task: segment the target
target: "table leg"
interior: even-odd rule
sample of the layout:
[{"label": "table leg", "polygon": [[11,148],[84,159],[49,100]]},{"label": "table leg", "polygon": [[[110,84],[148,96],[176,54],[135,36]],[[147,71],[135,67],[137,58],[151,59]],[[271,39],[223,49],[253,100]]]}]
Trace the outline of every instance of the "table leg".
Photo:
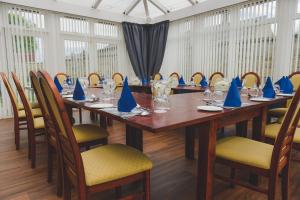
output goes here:
[{"label": "table leg", "polygon": [[247,129],[248,121],[243,121],[236,124],[236,135],[242,137],[247,137]]},{"label": "table leg", "polygon": [[143,133],[141,129],[136,128],[129,125],[126,125],[126,143],[127,145],[135,148],[141,151],[143,151]]},{"label": "table leg", "polygon": [[100,126],[105,129],[107,129],[107,117],[106,117],[102,115],[100,115]]},{"label": "table leg", "polygon": [[186,127],[185,134],[185,157],[188,159],[194,159],[194,155],[195,141],[195,127]]},{"label": "table leg", "polygon": [[65,104],[66,110],[70,120],[73,125],[75,122],[75,120],[73,116],[72,106],[67,104]]},{"label": "table leg", "polygon": [[212,198],[213,184],[213,176],[215,156],[216,138],[217,132],[216,123],[213,121],[209,121],[198,126],[199,136],[198,160],[197,173],[197,178],[196,199],[199,200],[211,200]]},{"label": "table leg", "polygon": [[[264,133],[266,125],[267,119],[267,107],[263,108],[262,107],[261,114],[253,119],[253,125],[252,131],[253,129],[252,138],[252,139],[258,141],[262,141],[264,138]],[[259,177],[255,174],[250,174],[249,181],[250,183],[254,185],[258,185],[259,181]]]}]

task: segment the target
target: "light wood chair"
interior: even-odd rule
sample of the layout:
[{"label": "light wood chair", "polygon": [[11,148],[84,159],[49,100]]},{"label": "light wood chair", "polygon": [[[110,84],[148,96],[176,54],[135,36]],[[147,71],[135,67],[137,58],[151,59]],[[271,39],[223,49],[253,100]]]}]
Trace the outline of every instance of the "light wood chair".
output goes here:
[{"label": "light wood chair", "polygon": [[115,82],[116,86],[117,87],[123,86],[123,81],[124,79],[122,74],[117,72],[118,73],[114,73],[112,76],[112,78]]},{"label": "light wood chair", "polygon": [[[15,141],[16,149],[19,150],[20,146],[20,131],[23,130],[27,130],[27,120],[26,115],[23,104],[19,103],[18,103],[16,95],[12,88],[11,84],[9,82],[7,77],[5,73],[1,72],[0,73],[1,76],[9,96],[12,105],[14,117],[14,127]],[[35,103],[31,103],[31,105],[33,108],[32,112],[33,112],[34,117],[38,117],[42,116],[41,110],[37,107],[39,107],[38,103],[34,102]]]},{"label": "light wood chair", "polygon": [[176,72],[172,72],[174,73],[171,73],[169,77],[171,78],[172,77],[177,78],[178,81],[180,77],[178,73]]},{"label": "light wood chair", "polygon": [[101,78],[99,74],[94,72],[95,73],[90,73],[88,76],[89,85],[90,87],[94,87],[98,85],[100,80],[101,80]]},{"label": "light wood chair", "polygon": [[28,132],[28,139],[29,148],[28,152],[29,157],[31,160],[31,167],[34,168],[36,167],[36,145],[38,144],[45,143],[45,139],[36,139],[40,136],[44,136],[45,134],[45,126],[43,117],[35,117],[33,113],[33,110],[31,106],[19,81],[19,80],[14,72],[11,73],[11,74],[20,97],[23,104],[26,115],[27,124]]},{"label": "light wood chair", "polygon": [[252,88],[255,84],[258,88],[260,86],[261,82],[260,78],[258,74],[254,72],[248,72],[244,74],[241,79],[242,83],[244,80],[245,84],[244,86],[248,88]]},{"label": "light wood chair", "polygon": [[154,80],[158,81],[162,79],[162,75],[160,73],[156,73],[154,76],[153,80]]},{"label": "light wood chair", "polygon": [[[279,130],[274,146],[269,144],[241,137],[234,136],[225,138],[218,141],[216,147],[216,162],[229,166],[232,169],[230,178],[216,174],[216,177],[226,181],[243,186],[261,193],[267,194],[269,200],[274,200],[276,195],[277,180],[281,174],[282,199],[287,200],[289,195],[289,171],[290,157],[294,135],[296,130],[300,115],[300,87],[296,93],[289,108],[285,118]],[[234,177],[235,169],[245,170],[268,178],[268,187],[267,189],[248,184],[244,182],[241,182]]]},{"label": "light wood chair", "polygon": [[[268,113],[270,117],[274,117],[278,118],[278,123],[281,123],[282,121],[283,116],[285,115],[291,102],[289,99],[286,104],[282,107],[270,109]],[[296,89],[299,88],[300,84],[300,71],[296,71],[298,72],[294,72],[288,76],[292,83],[294,88],[294,90],[298,90]]]},{"label": "light wood chair", "polygon": [[56,74],[55,77],[57,77],[61,85],[64,85],[64,83],[67,79],[68,75],[66,73],[60,72]]},{"label": "light wood chair", "polygon": [[201,72],[198,72],[194,73],[191,77],[191,81],[194,81],[195,85],[199,85],[204,76]]},{"label": "light wood chair", "polygon": [[[35,72],[31,71],[30,74],[31,81],[38,101],[41,106],[42,113],[45,120],[45,126],[47,130],[46,135],[47,139],[48,153],[48,183],[52,182],[53,166],[54,154],[56,151],[56,159],[58,162],[58,176],[57,193],[60,197],[62,193],[62,180],[61,165],[58,152],[57,142],[55,138],[56,134],[55,133],[55,128],[47,107],[46,101],[39,83],[39,79]],[[104,129],[99,126],[95,125],[87,124],[81,124],[72,126],[76,141],[81,148],[89,149],[91,145],[92,146],[100,144],[104,145],[107,144],[107,140],[108,134],[107,130]]]},{"label": "light wood chair", "polygon": [[212,74],[209,79],[209,86],[213,86],[211,87],[215,86],[215,83],[218,82],[218,81],[223,79],[224,78],[224,74],[220,72],[216,72]]},{"label": "light wood chair", "polygon": [[[56,132],[56,139],[59,143],[58,147],[62,160],[64,183],[64,199],[71,199],[71,186],[74,186],[77,190],[79,200],[87,200],[91,194],[110,189],[118,188],[117,192],[120,191],[121,186],[138,180],[143,180],[144,184],[144,191],[138,194],[128,196],[122,199],[134,199],[135,197],[142,196],[145,200],[150,200],[150,171],[152,167],[152,163],[144,154],[137,150],[128,146],[119,144],[113,144],[101,146],[81,153],[77,144],[73,130],[65,108],[63,100],[55,87],[55,84],[47,72],[40,72],[41,80],[40,79],[41,85],[51,117],[54,122]],[[117,197],[121,199],[121,196]]]}]

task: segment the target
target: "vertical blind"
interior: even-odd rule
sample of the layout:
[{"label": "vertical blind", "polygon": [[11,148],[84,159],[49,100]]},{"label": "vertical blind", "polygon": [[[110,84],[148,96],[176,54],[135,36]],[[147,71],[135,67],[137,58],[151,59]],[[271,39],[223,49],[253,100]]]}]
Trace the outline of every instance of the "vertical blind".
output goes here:
[{"label": "vertical blind", "polygon": [[194,72],[199,71],[207,75],[217,71],[223,72],[228,78],[251,71],[257,72],[263,79],[268,76],[272,76],[274,67],[274,54],[276,46],[277,25],[276,20],[276,0],[257,0],[209,12],[170,23],[170,32],[167,43],[166,53],[162,68],[163,72],[168,74],[176,70],[188,80]]},{"label": "vertical blind", "polygon": [[[74,77],[85,77],[92,72],[96,72],[110,77],[115,72],[120,72],[131,76],[133,72],[127,53],[120,24],[116,23],[81,17],[55,13],[54,12],[1,3],[0,6],[0,39],[1,43],[0,52],[0,70],[8,74],[10,83],[14,86],[10,73],[15,71],[23,86],[30,86],[29,72],[32,70],[46,69],[53,76],[58,72],[65,72]],[[2,80],[0,82],[0,118],[11,117],[12,111],[10,101]],[[32,91],[25,89],[27,95],[32,102],[34,98]]]}]

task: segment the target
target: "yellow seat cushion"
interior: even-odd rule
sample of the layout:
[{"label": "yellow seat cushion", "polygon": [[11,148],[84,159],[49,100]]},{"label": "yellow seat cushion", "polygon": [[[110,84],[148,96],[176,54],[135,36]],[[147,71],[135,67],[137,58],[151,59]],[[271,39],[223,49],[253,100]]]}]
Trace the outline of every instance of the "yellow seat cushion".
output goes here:
[{"label": "yellow seat cushion", "polygon": [[39,118],[34,118],[34,128],[36,129],[40,129],[45,128],[45,126],[43,117],[37,117]]},{"label": "yellow seat cushion", "polygon": [[101,139],[108,137],[108,133],[107,130],[104,129],[99,126],[90,124],[79,124],[81,125],[76,125],[72,127],[77,143],[81,143],[88,142]]},{"label": "yellow seat cushion", "polygon": [[[32,102],[30,103],[32,108],[40,108],[38,102]],[[19,103],[17,107],[18,107],[18,110],[24,110],[24,108],[23,104],[21,104]]]},{"label": "yellow seat cushion", "polygon": [[[36,109],[32,109],[32,113],[34,117],[41,117],[42,115],[41,109],[39,108],[34,108]],[[21,110],[19,111],[18,112],[18,117],[21,118],[25,118],[26,116],[25,110]]]},{"label": "yellow seat cushion", "polygon": [[131,147],[125,145],[119,144],[113,144],[109,145],[106,145],[89,150],[81,153],[84,168],[86,183],[87,186],[91,186],[115,180],[146,171],[151,169],[153,165],[151,160],[145,155],[141,152]]},{"label": "yellow seat cushion", "polygon": [[216,151],[216,155],[217,157],[236,162],[242,164],[260,168],[265,169],[270,169],[271,160],[272,156],[273,146],[271,145],[241,137],[232,136],[222,139],[217,142]]},{"label": "yellow seat cushion", "polygon": [[[272,139],[276,139],[278,134],[281,127],[281,124],[275,123],[274,124],[270,124],[266,126],[265,133],[265,137],[272,138]],[[300,128],[297,128],[295,133],[293,142],[298,143],[300,143]]]},{"label": "yellow seat cushion", "polygon": [[270,109],[269,112],[270,115],[276,117],[283,117],[286,113],[288,109],[289,108],[273,108],[275,109]]}]

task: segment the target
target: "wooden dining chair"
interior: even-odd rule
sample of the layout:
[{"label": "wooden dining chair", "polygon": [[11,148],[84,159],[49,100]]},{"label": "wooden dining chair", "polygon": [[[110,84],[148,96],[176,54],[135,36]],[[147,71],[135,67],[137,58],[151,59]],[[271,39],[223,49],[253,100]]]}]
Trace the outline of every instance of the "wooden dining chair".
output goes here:
[{"label": "wooden dining chair", "polygon": [[[143,180],[144,184],[144,191],[138,194],[128,196],[128,198],[122,198],[125,199],[134,199],[134,197],[141,196],[148,200],[150,199],[150,171],[152,167],[152,162],[141,152],[131,147],[120,144],[111,144],[102,146],[80,153],[76,140],[63,100],[55,87],[55,84],[47,72],[40,72],[41,78],[40,82],[43,93],[45,97],[49,112],[54,123],[56,131],[56,139],[58,142],[58,148],[62,159],[64,187],[64,199],[71,199],[71,186],[74,186],[77,190],[79,200],[87,200],[91,194],[110,189],[119,188],[117,189],[119,195],[121,186],[134,182],[138,180]],[[117,197],[121,199],[121,195]]]},{"label": "wooden dining chair", "polygon": [[223,79],[224,78],[224,74],[220,72],[216,72],[212,74],[209,79],[209,86],[213,86],[211,87],[215,86],[215,83]]},{"label": "wooden dining chair", "polygon": [[195,85],[200,85],[200,83],[204,76],[201,72],[198,72],[194,73],[191,77],[191,81],[193,81]]},{"label": "wooden dining chair", "polygon": [[[39,83],[39,79],[35,72],[31,71],[30,74],[31,81],[38,101],[41,106],[42,113],[45,120],[45,126],[47,130],[46,134],[48,150],[48,183],[52,182],[53,167],[54,153],[56,152],[56,158],[58,165],[58,176],[57,193],[60,197],[62,193],[62,182],[61,163],[59,157],[57,143],[55,136],[56,136],[55,131],[56,131],[54,126],[53,121],[50,116],[49,111],[47,107],[46,101]],[[88,149],[92,146],[100,144],[103,145],[107,144],[107,140],[108,134],[107,130],[104,129],[99,126],[90,124],[81,124],[72,126],[76,141],[80,148]]]},{"label": "wooden dining chair", "polygon": [[176,72],[172,72],[174,73],[171,73],[169,77],[171,78],[175,77],[173,78],[176,78],[178,81],[180,77],[178,73]]},{"label": "wooden dining chair", "polygon": [[[270,109],[268,113],[270,117],[274,117],[278,119],[277,122],[280,123],[282,122],[282,119],[283,117],[286,113],[291,102],[289,99],[286,104],[282,107],[281,107]],[[294,72],[288,76],[291,81],[293,85],[294,89],[295,90],[300,87],[300,71],[296,71],[298,72]]]},{"label": "wooden dining chair", "polygon": [[117,87],[122,86],[123,86],[123,81],[124,79],[122,74],[117,72],[118,73],[114,73],[112,76],[113,81],[114,80]]},{"label": "wooden dining chair", "polygon": [[98,85],[100,80],[101,80],[101,78],[99,74],[94,72],[95,73],[90,73],[88,76],[89,85],[90,87],[94,87]]},{"label": "wooden dining chair", "polygon": [[[23,104],[19,103],[18,103],[16,95],[12,88],[11,84],[9,82],[7,77],[5,73],[1,72],[0,73],[1,76],[7,91],[12,105],[14,118],[14,127],[15,141],[16,149],[19,150],[20,146],[20,131],[23,130],[27,130],[27,120],[26,115]],[[35,102],[36,103],[31,103],[31,107],[35,107],[32,111],[34,117],[38,117],[42,116],[41,110],[38,108],[36,107],[40,106]]]},{"label": "wooden dining chair", "polygon": [[31,106],[19,81],[19,80],[14,72],[11,73],[11,74],[18,92],[20,96],[22,102],[24,106],[24,111],[25,109],[27,123],[28,133],[28,140],[29,148],[28,153],[30,160],[31,158],[31,167],[35,169],[36,163],[36,145],[38,144],[45,143],[45,141],[40,139],[36,139],[40,136],[44,136],[45,134],[45,126],[43,117],[34,117],[33,110]]},{"label": "wooden dining chair", "polygon": [[[237,184],[268,195],[268,200],[274,200],[276,195],[277,180],[281,175],[282,199],[287,200],[289,195],[289,171],[290,157],[294,135],[296,130],[300,115],[300,87],[296,93],[289,108],[285,118],[279,130],[274,146],[269,144],[241,137],[234,136],[225,138],[218,141],[216,147],[216,162],[229,166],[232,169],[230,178],[220,175],[216,175],[216,177],[225,181],[229,181],[233,184]],[[268,178],[268,187],[267,189],[241,182],[234,177],[235,169],[247,170],[248,171]]]},{"label": "wooden dining chair", "polygon": [[252,88],[255,84],[258,88],[260,86],[261,82],[260,78],[258,74],[254,72],[248,72],[244,74],[241,79],[242,83],[244,80],[245,85],[244,86],[248,88]]},{"label": "wooden dining chair", "polygon": [[154,80],[158,81],[162,79],[162,75],[160,73],[156,73],[154,76],[153,80]]},{"label": "wooden dining chair", "polygon": [[63,85],[65,84],[63,83],[67,80],[68,74],[61,72],[58,73],[54,76],[57,77],[59,81],[60,84]]}]

